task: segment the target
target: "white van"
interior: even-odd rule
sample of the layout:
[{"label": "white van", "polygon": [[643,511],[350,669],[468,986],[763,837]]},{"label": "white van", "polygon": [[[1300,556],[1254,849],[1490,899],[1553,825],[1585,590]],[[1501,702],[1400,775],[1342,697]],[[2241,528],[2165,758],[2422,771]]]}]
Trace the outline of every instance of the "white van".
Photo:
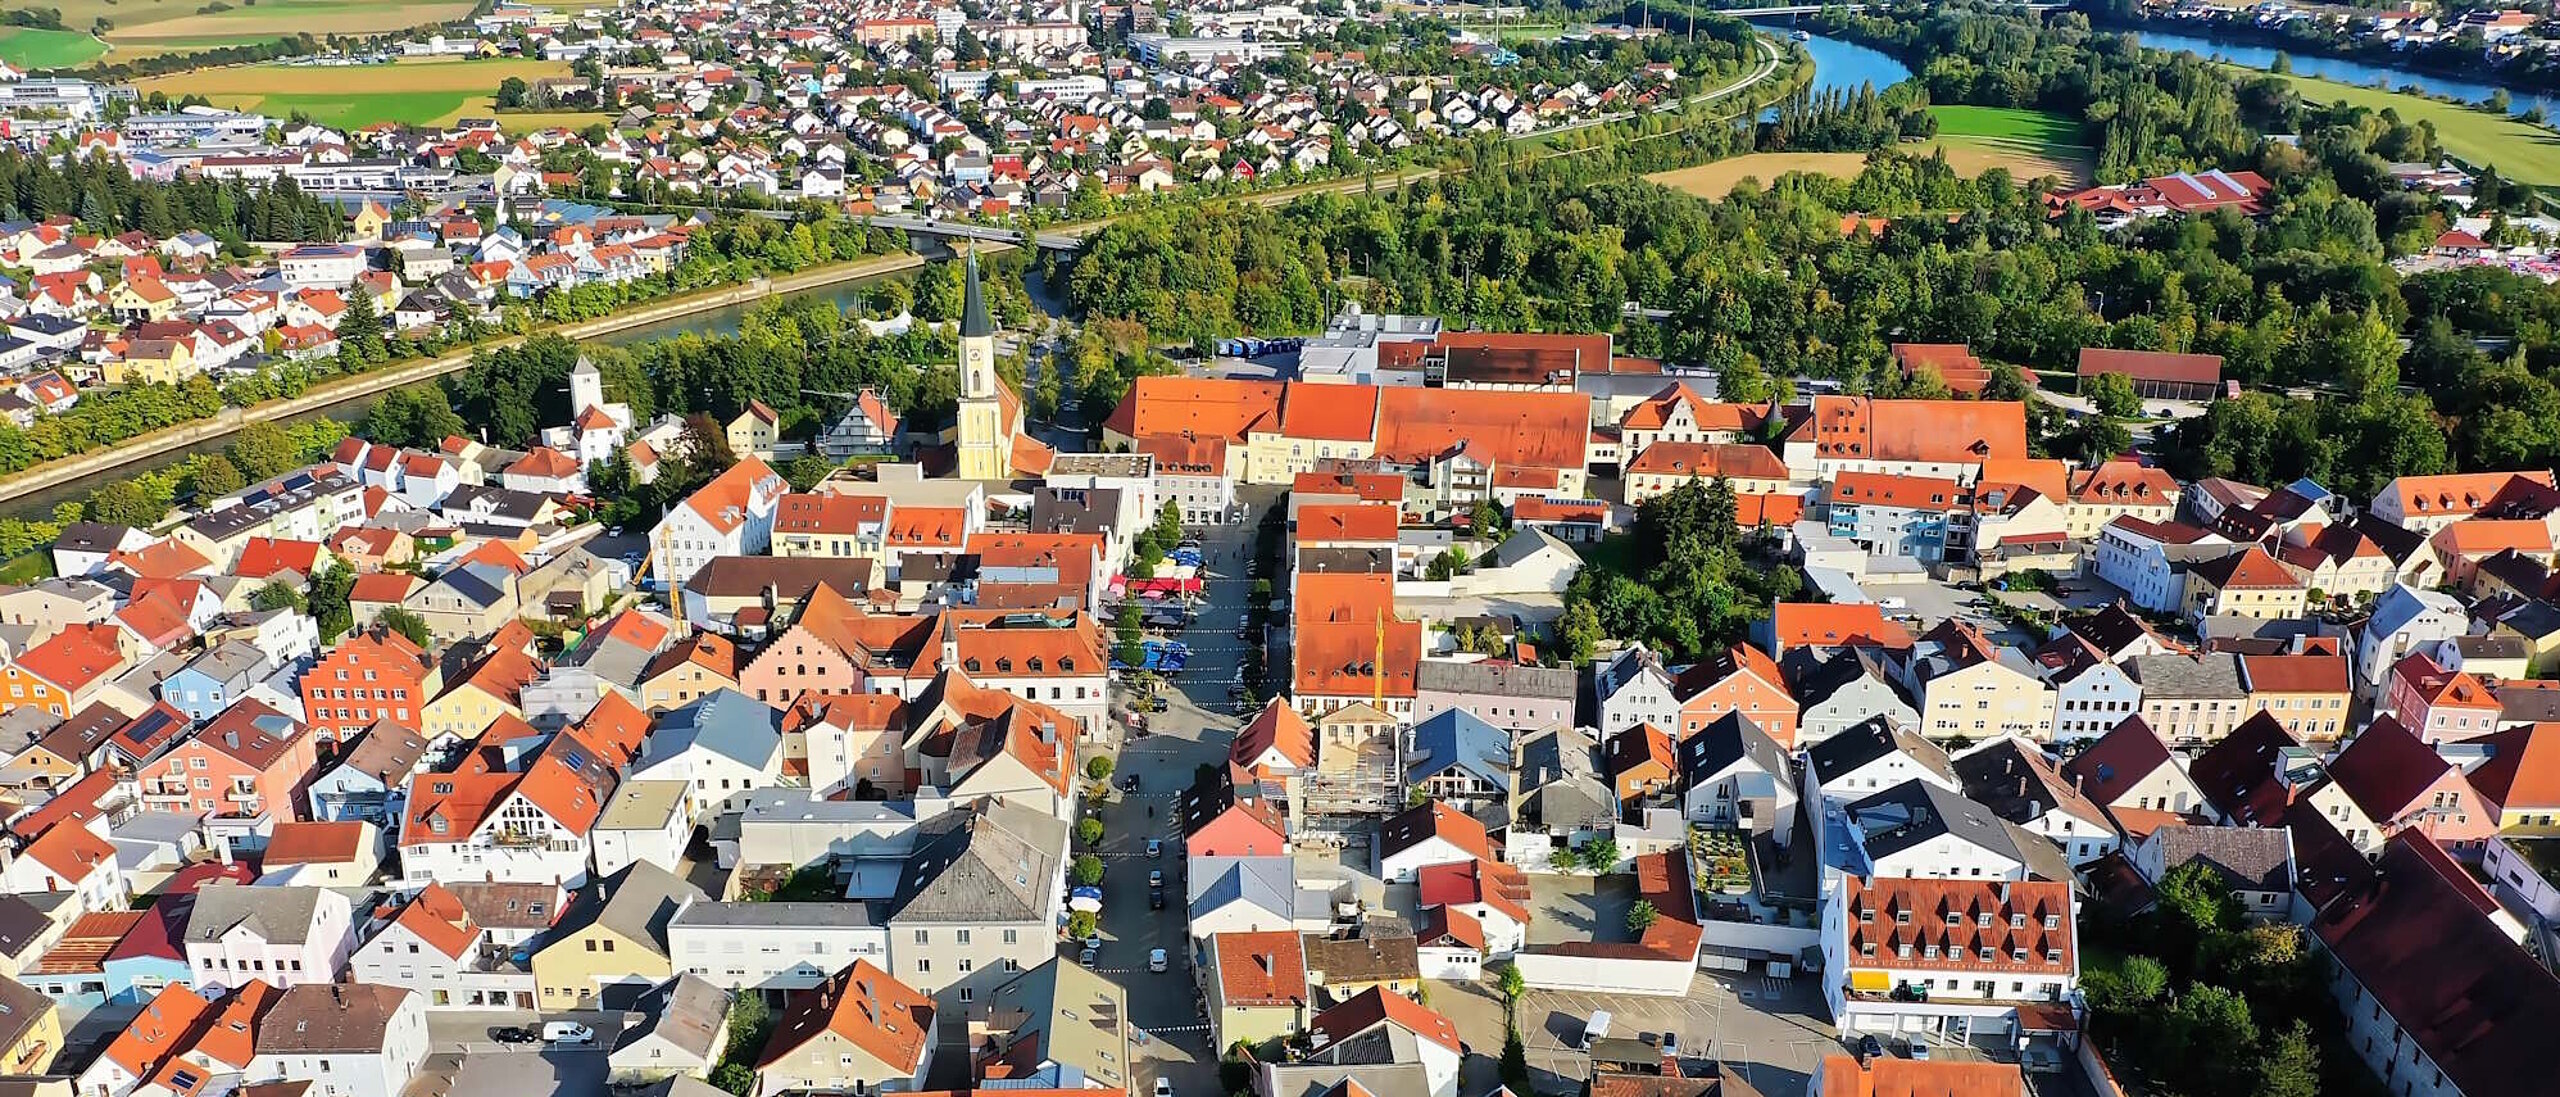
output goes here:
[{"label": "white van", "polygon": [[589,1026],[575,1022],[555,1021],[546,1023],[542,1029],[542,1038],[545,1043],[558,1045],[579,1046],[594,1043],[596,1033]]},{"label": "white van", "polygon": [[1612,1016],[1607,1010],[1594,1011],[1589,1019],[1583,1032],[1582,1041],[1582,1049],[1588,1051],[1596,1041],[1608,1037]]}]

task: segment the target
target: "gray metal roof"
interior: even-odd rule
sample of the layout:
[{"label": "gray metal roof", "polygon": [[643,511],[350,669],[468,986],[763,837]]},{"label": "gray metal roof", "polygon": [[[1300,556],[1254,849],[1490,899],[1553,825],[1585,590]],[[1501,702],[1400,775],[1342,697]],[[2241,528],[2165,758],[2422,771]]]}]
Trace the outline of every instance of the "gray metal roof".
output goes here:
[{"label": "gray metal roof", "polygon": [[649,734],[642,766],[682,753],[697,746],[753,769],[763,769],[781,748],[781,712],[738,691],[724,688],[662,716]]},{"label": "gray metal roof", "polygon": [[236,927],[243,927],[269,943],[302,944],[316,921],[319,896],[325,889],[314,887],[253,887],[219,882],[199,890],[183,936],[186,943],[213,943]]},{"label": "gray metal roof", "polygon": [[634,1003],[634,1010],[648,1018],[647,1023],[624,1029],[620,1046],[627,1046],[651,1035],[708,1061],[720,1052],[732,999],[731,994],[697,975],[685,973],[649,991]]},{"label": "gray metal roof", "polygon": [[874,926],[869,904],[854,902],[717,902],[693,903],[677,915],[671,924],[691,926],[717,926],[834,929]]}]

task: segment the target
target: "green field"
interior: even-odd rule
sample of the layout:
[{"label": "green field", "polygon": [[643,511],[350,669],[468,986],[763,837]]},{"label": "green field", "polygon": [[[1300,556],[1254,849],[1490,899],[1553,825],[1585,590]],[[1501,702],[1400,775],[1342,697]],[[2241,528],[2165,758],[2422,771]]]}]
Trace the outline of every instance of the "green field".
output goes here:
[{"label": "green field", "polygon": [[0,27],[0,60],[23,70],[63,68],[84,64],[106,52],[106,45],[90,35],[79,32],[17,27]]},{"label": "green field", "polygon": [[[2474,166],[2494,166],[2506,180],[2536,185],[2560,185],[2560,133],[2504,115],[2403,93],[2284,74],[2306,100],[2317,102],[2343,101],[2352,106],[2394,110],[2405,123],[2431,122],[2445,151]],[[2249,77],[2266,75],[2259,70],[2235,66],[2225,66]]]},{"label": "green field", "polygon": [[2028,109],[1970,106],[1937,106],[1929,109],[1938,122],[1938,135],[1944,137],[1977,137],[2030,142],[2049,145],[2076,147],[2081,144],[2079,128],[2061,115]]},{"label": "green field", "polygon": [[[383,122],[413,125],[445,125],[464,115],[493,115],[496,86],[509,77],[533,80],[568,75],[567,64],[521,60],[436,60],[351,67],[268,64],[196,70],[137,82],[143,92],[161,92],[173,98],[199,94],[218,107],[258,111],[280,119],[299,112],[326,126],[357,127]],[[567,116],[545,116],[545,124],[569,125]]]},{"label": "green field", "polygon": [[462,18],[472,10],[471,0],[48,0],[42,5],[57,10],[70,38],[85,42],[86,55],[71,57],[72,42],[22,45],[13,40],[26,31],[0,38],[0,57],[18,65],[23,51],[62,50],[58,64],[76,64],[95,59],[105,47],[85,35],[102,18],[111,25],[102,35],[119,59],[263,42],[300,33],[317,36],[374,34]]}]

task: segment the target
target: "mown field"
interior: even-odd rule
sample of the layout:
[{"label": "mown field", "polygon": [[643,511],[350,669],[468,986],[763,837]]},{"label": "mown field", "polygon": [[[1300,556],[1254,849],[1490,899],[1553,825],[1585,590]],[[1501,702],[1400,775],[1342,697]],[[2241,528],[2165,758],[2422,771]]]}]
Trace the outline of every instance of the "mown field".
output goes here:
[{"label": "mown field", "polygon": [[0,60],[22,70],[62,68],[83,64],[106,52],[106,45],[87,33],[20,27],[0,27]]},{"label": "mown field", "polygon": [[[2445,151],[2475,166],[2494,166],[2507,180],[2537,185],[2560,185],[2560,134],[2549,127],[2471,107],[2381,89],[2292,75],[2282,75],[2304,99],[2322,103],[2343,101],[2353,106],[2395,111],[2404,122],[2431,122]],[[2255,69],[2226,66],[2252,77],[2265,74]]]},{"label": "mown field", "polygon": [[[109,0],[29,0],[60,11],[65,31],[16,31],[0,35],[0,59],[22,67],[58,67],[81,64],[105,54],[118,59],[262,42],[305,32],[320,36],[374,34],[463,18],[474,6],[466,0]],[[88,33],[102,17],[111,24],[102,42]]]},{"label": "mown field", "polygon": [[[511,76],[529,81],[568,76],[568,64],[533,60],[417,60],[377,66],[301,66],[270,64],[194,71],[138,82],[143,92],[161,91],[173,98],[197,93],[218,106],[258,111],[281,119],[298,111],[323,124],[338,127],[358,127],[385,121],[413,125],[446,125],[461,117],[493,115],[497,85]],[[602,116],[542,115],[546,125],[566,125],[571,117],[601,118]]]}]

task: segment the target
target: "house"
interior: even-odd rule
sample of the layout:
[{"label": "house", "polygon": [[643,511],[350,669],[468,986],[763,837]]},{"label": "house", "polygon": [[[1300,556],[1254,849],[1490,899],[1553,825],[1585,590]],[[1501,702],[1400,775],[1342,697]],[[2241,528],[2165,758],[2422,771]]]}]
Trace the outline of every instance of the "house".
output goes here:
[{"label": "house", "polygon": [[1604,778],[1597,741],[1584,732],[1566,724],[1525,736],[1518,745],[1508,820],[1508,854],[1518,863],[1536,863],[1543,858],[1532,848],[1542,839],[1551,853],[1556,847],[1574,845],[1595,835],[1614,834],[1621,805]]},{"label": "house", "polygon": [[2501,723],[2502,706],[2484,683],[2470,674],[2446,669],[2425,651],[2414,652],[2395,663],[2378,708],[2431,745],[2483,735]]},{"label": "house", "polygon": [[361,887],[371,883],[381,864],[380,829],[366,821],[312,822],[286,820],[275,823],[260,858],[261,873],[258,882],[262,887],[286,884],[347,888]]},{"label": "house", "polygon": [[245,886],[223,883],[203,888],[196,895],[182,941],[193,985],[202,988],[237,987],[255,980],[286,989],[305,984],[333,982],[344,968],[355,946],[349,899],[337,891],[317,886]]},{"label": "house", "polygon": [[1190,859],[1185,883],[1190,936],[1196,941],[1220,934],[1295,930],[1298,890],[1293,860],[1285,856],[1213,856]]},{"label": "house", "polygon": [[2486,472],[2401,476],[2384,485],[2371,502],[2370,510],[2375,518],[2406,530],[2427,535],[2491,509],[2516,494],[2538,488],[2546,493],[2554,488],[2554,476],[2548,469],[2522,472]]},{"label": "house", "polygon": [[1997,815],[1988,807],[1928,781],[1913,779],[1852,802],[1845,807],[1849,836],[1879,877],[2009,880],[2072,880],[2069,860],[2053,843]]},{"label": "house", "polygon": [[297,984],[279,994],[256,1027],[255,1054],[244,1077],[253,1083],[301,1083],[310,1097],[397,1097],[417,1074],[430,1049],[424,1009],[417,995],[404,988],[361,983]]},{"label": "house", "polygon": [[650,534],[652,560],[658,571],[654,577],[668,589],[682,588],[698,569],[717,556],[763,555],[770,546],[775,509],[788,484],[760,459],[747,455],[672,508]]},{"label": "house", "polygon": [[682,780],[625,779],[620,783],[590,832],[593,872],[599,876],[611,875],[635,861],[648,860],[667,866],[681,862],[692,833],[692,784]]},{"label": "house", "polygon": [[[1129,1019],[1127,996],[1121,989],[1085,968],[1051,956],[994,985],[967,1007],[966,1046],[982,1049],[975,1065],[978,1081],[1012,1084],[980,1087],[989,1089],[1133,1091],[1137,1085],[1131,1073],[1133,1038],[1138,1030]],[[1053,951],[1044,939],[1042,953]]]},{"label": "house", "polygon": [[212,719],[244,696],[275,669],[254,645],[236,641],[210,647],[162,682],[160,696],[187,716],[190,721],[200,723]]},{"label": "house", "polygon": [[1905,626],[1884,616],[1883,607],[1875,603],[1829,603],[1777,602],[1770,617],[1753,625],[1753,641],[1782,663],[1792,651],[1808,650],[1826,661],[1844,649],[1877,649],[1900,651],[1910,648],[1914,640]]},{"label": "house", "polygon": [[2461,602],[2449,594],[2402,584],[2392,586],[2377,598],[2371,614],[2356,638],[2355,651],[2359,679],[2367,689],[2379,692],[2386,686],[2393,669],[2413,650],[2465,635],[2469,632],[2469,617]]},{"label": "house", "polygon": [[76,1076],[75,1088],[79,1094],[129,1097],[143,1083],[188,1050],[199,1025],[209,1023],[214,1004],[184,983],[170,983],[150,998],[126,1026],[114,1035],[91,1063]]},{"label": "house", "polygon": [[2293,899],[2294,863],[2292,833],[2286,828],[2234,827],[2179,823],[2164,826],[2126,845],[2127,860],[2146,881],[2157,887],[2170,870],[2191,864],[2201,865],[2227,886],[2248,916],[2264,922],[2285,918]]},{"label": "house", "polygon": [[1452,805],[1434,800],[1392,817],[1380,824],[1377,843],[1380,878],[1390,883],[1411,883],[1425,866],[1493,859],[1494,853],[1484,826]]},{"label": "house", "polygon": [[645,1019],[641,1024],[626,1028],[608,1057],[613,1081],[621,1084],[707,1076],[724,1055],[733,1001],[732,994],[691,973],[684,973],[644,994],[633,1005],[633,1011]]},{"label": "house", "polygon": [[318,748],[309,728],[264,702],[253,698],[237,701],[191,737],[182,740],[141,772],[143,809],[190,817],[213,815],[228,818],[293,818],[304,812],[304,786],[317,766]]},{"label": "house", "polygon": [[741,456],[769,457],[774,455],[780,436],[779,414],[759,400],[750,399],[741,411],[725,424],[725,436],[731,453]]},{"label": "house", "polygon": [[2108,659],[2096,646],[2066,629],[2032,654],[2033,661],[2055,692],[2056,717],[2053,735],[2058,742],[2095,738],[2139,710],[2142,684],[2129,673],[2130,661],[2122,663]]},{"label": "house", "polygon": [[1901,724],[1879,716],[1807,748],[1805,755],[1810,782],[1825,800],[1845,803],[1916,779],[1949,791],[1960,791],[1961,784],[1945,751]]},{"label": "house", "polygon": [[909,973],[905,981],[949,1009],[986,997],[1010,972],[1035,967],[1056,955],[1054,928],[1063,922],[1070,827],[1057,816],[996,798],[944,812],[917,827],[914,847],[901,868],[894,899],[884,907],[895,969]]},{"label": "house", "polygon": [[1793,748],[1800,713],[1779,665],[1765,653],[1746,644],[1736,644],[1680,672],[1674,681],[1674,692],[1680,696],[1678,724],[1666,725],[1682,738],[1696,733],[1727,712],[1741,713],[1782,746]]},{"label": "house", "polygon": [[1200,979],[1210,1013],[1213,1035],[1221,1047],[1241,1041],[1254,1044],[1290,1036],[1302,1031],[1311,1013],[1306,954],[1298,931],[1276,931],[1218,933],[1207,938]]},{"label": "house", "polygon": [[922,1083],[934,1048],[936,1011],[932,1000],[867,960],[858,959],[814,989],[792,992],[757,1063],[760,1095],[792,1092],[911,1088]]},{"label": "house", "polygon": [[2327,763],[2327,776],[2386,837],[2411,829],[2465,860],[2477,860],[2487,839],[2496,832],[2499,811],[2474,789],[2462,771],[2398,721],[2386,716],[2378,718]]},{"label": "house", "polygon": [[64,1046],[64,1029],[56,1002],[13,978],[0,974],[0,1070],[11,1076],[42,1075]]},{"label": "house", "polygon": [[2202,807],[2206,802],[2202,791],[2170,752],[2167,743],[2137,716],[2126,720],[2064,763],[2061,772],[2085,797],[2123,820],[2127,811],[2182,814]]},{"label": "house", "polygon": [[1918,727],[1920,718],[1881,651],[1873,649],[1848,649],[1815,663],[1808,648],[1796,648],[1782,667],[1798,707],[1797,749],[1808,748],[1846,730],[1880,718],[1903,727]]},{"label": "house", "polygon": [[2348,710],[2353,690],[2352,665],[2344,654],[2305,654],[2241,655],[2240,660],[2243,681],[2252,710],[2270,712],[2296,736],[2305,740],[2334,741],[2348,730]]},{"label": "house", "polygon": [[2117,850],[2119,839],[2112,816],[2072,786],[2040,748],[2022,739],[2004,736],[1972,747],[1952,759],[1966,797],[1987,808],[2001,820],[2051,841],[2077,867]]},{"label": "house", "polygon": [[2143,655],[2129,659],[2131,678],[2140,685],[2138,715],[2158,733],[2173,743],[2208,743],[2226,736],[2253,711],[2242,676],[2240,656],[2226,652],[2209,652],[2193,655]]},{"label": "house", "polygon": [[1485,957],[1508,957],[1526,948],[1532,918],[1530,885],[1524,872],[1518,866],[1478,859],[1463,862],[1435,864],[1421,869],[1416,877],[1418,903],[1426,910],[1448,910],[1475,926],[1476,946]]},{"label": "house", "polygon": [[2497,809],[2499,831],[2536,837],[2560,834],[2560,724],[2546,723],[2518,724],[2462,743],[2462,747],[2486,753],[2488,759],[2469,771],[2468,779],[2476,791]]},{"label": "house", "polygon": [[418,993],[428,1009],[530,1008],[535,998],[531,975],[519,969],[490,971],[484,960],[487,951],[499,947],[454,891],[439,883],[429,883],[404,901],[388,904],[373,915],[378,924],[350,956],[349,975],[353,982],[402,987]]},{"label": "house", "polygon": [[2072,1002],[2077,985],[2076,906],[2071,882],[1898,878],[1879,874],[1873,877],[1846,876],[1832,892],[1821,913],[1823,992],[1836,1029],[1846,1038],[1861,1033],[1958,1039],[1985,1029],[2014,1031],[2019,1009]]},{"label": "house", "polygon": [[321,768],[306,790],[313,820],[324,822],[359,820],[381,827],[396,827],[401,814],[401,798],[409,777],[420,769],[429,745],[423,734],[398,726],[387,719],[343,742],[343,751]]},{"label": "house", "polygon": [[643,988],[660,984],[673,977],[668,942],[668,924],[687,903],[705,901],[703,892],[657,865],[640,861],[614,876],[600,878],[576,899],[529,962],[544,1010],[592,1008],[605,988],[630,983]]},{"label": "house", "polygon": [[411,879],[472,879],[574,886],[587,877],[591,832],[615,779],[615,768],[637,742],[614,741],[604,720],[543,735],[510,716],[492,727],[449,768],[411,774],[403,796],[399,837],[403,869]]},{"label": "house", "polygon": [[1407,789],[1419,789],[1433,801],[1454,804],[1471,811],[1497,803],[1506,798],[1510,784],[1510,737],[1507,732],[1463,710],[1450,710],[1416,723],[1406,734],[1403,782]]},{"label": "house", "polygon": [[689,820],[702,824],[720,812],[734,810],[745,792],[777,783],[782,759],[782,712],[733,689],[721,689],[662,716],[651,729],[642,752],[625,775],[626,779],[684,781],[690,786]]},{"label": "house", "polygon": [[[1454,1025],[1443,1015],[1400,994],[1374,988],[1315,1015],[1308,1024],[1309,1064],[1419,1064],[1424,1087],[1414,1097],[1455,1097],[1463,1052]],[[1269,1079],[1281,1069],[1276,1065],[1266,1068],[1267,1093],[1296,1092]]]},{"label": "house", "polygon": [[[1940,1094],[1973,1097],[2029,1097],[2027,1075],[2010,1065],[1990,1062],[1909,1059],[1891,1055],[1870,1058],[1833,1054],[1824,1056],[1816,1066],[1806,1092],[1809,1097],[1926,1097]],[[1699,1091],[1699,1097],[1720,1097],[1706,1091]]]},{"label": "house", "polygon": [[2525,1091],[2543,1074],[2544,1040],[2530,1019],[2560,1011],[2560,982],[2497,928],[2481,905],[2487,896],[2429,844],[2401,836],[2384,847],[2373,880],[2324,906],[2309,926],[2317,945],[2330,959],[2328,988],[2345,1018],[2344,1045],[2367,1064],[2382,1082],[2434,1097]]},{"label": "house", "polygon": [[1373,989],[1413,998],[1421,993],[1420,971],[1415,938],[1397,925],[1389,927],[1366,925],[1304,935],[1307,977],[1316,990],[1315,1001],[1323,1005],[1341,1002]]},{"label": "house", "polygon": [[1600,731],[1614,731],[1646,722],[1668,729],[1680,725],[1680,698],[1674,689],[1674,678],[1658,657],[1640,644],[1631,644],[1609,659],[1593,664],[1594,692],[1601,713]]},{"label": "house", "polygon": [[1527,732],[1571,722],[1577,695],[1576,675],[1570,669],[1541,667],[1500,660],[1468,662],[1428,659],[1419,664],[1416,677],[1415,720],[1425,721],[1445,711],[1460,710],[1506,731]]},{"label": "house", "polygon": [[70,892],[75,898],[73,909],[82,913],[125,909],[132,894],[129,879],[117,861],[115,844],[88,826],[65,822],[54,824],[23,848],[17,857],[0,870],[0,880],[13,894],[36,895],[51,892]]},{"label": "house", "polygon": [[1666,733],[1650,724],[1640,724],[1634,727],[1610,734],[1602,743],[1603,767],[1613,787],[1613,795],[1621,802],[1640,806],[1658,796],[1671,792],[1677,772],[1672,738]]},{"label": "house", "polygon": [[1695,823],[1739,828],[1754,834],[1777,833],[1782,845],[1795,815],[1797,793],[1787,750],[1742,714],[1729,712],[1705,729],[1682,740],[1676,748],[1685,817]]},{"label": "house", "polygon": [[1902,668],[1903,686],[1919,699],[1920,732],[1934,738],[1950,737],[1985,738],[2000,734],[2014,734],[2037,740],[2049,739],[2054,720],[2054,691],[2033,671],[2034,664],[2015,649],[1992,644],[1980,631],[1958,619],[1949,618],[1924,636]]}]

